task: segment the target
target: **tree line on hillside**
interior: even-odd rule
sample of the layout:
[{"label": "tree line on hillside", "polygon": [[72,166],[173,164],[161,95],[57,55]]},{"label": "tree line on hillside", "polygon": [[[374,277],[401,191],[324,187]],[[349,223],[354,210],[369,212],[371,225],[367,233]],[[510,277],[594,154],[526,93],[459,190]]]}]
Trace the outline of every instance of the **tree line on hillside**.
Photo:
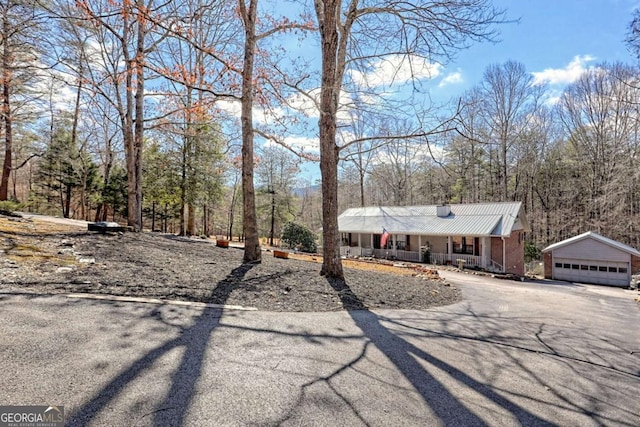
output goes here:
[{"label": "tree line on hillside", "polygon": [[[144,228],[188,235],[236,235],[245,240],[244,261],[261,261],[260,237],[273,240],[290,220],[322,232],[323,274],[342,279],[337,216],[343,208],[359,205],[523,200],[533,226],[532,240],[541,244],[589,227],[626,242],[638,244],[638,221],[637,68],[621,64],[603,64],[590,70],[551,106],[548,93],[516,62],[488,66],[483,81],[449,109],[432,105],[424,95],[434,66],[448,63],[457,50],[477,41],[492,41],[506,14],[488,0],[425,2],[315,0],[290,3],[249,0],[186,0],[163,2],[152,0],[7,0],[0,5],[0,71],[2,78],[0,134],[4,149],[0,201],[13,200],[32,210],[85,219],[126,221],[136,232]],[[302,161],[319,161],[321,174],[320,192],[298,180]],[[291,136],[312,134],[319,139],[319,153],[305,149]],[[638,50],[636,21],[630,27],[629,45]],[[313,50],[311,57],[300,52]]]},{"label": "tree line on hillside", "polygon": [[430,147],[438,146],[442,151],[433,158],[424,145],[404,140],[392,141],[376,153],[350,155],[343,164],[342,204],[345,208],[363,205],[401,205],[511,201],[523,201],[532,229],[529,237],[538,248],[589,230],[640,248],[640,71],[636,66],[604,63],[588,69],[556,99],[519,62],[487,66],[483,80],[462,97],[456,127],[439,135],[437,144],[432,139]]}]

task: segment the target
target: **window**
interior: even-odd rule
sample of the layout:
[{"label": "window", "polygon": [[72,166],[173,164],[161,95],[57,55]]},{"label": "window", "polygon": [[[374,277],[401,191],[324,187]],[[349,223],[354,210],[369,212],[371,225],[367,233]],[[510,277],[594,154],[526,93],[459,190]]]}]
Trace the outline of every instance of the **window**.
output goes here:
[{"label": "window", "polygon": [[558,268],[562,268],[562,263],[555,263],[555,267]]},{"label": "window", "polygon": [[572,264],[571,268],[575,270],[578,270],[579,269],[579,265],[575,264]]},{"label": "window", "polygon": [[608,270],[610,272],[617,273],[618,271],[616,267],[609,267]]},{"label": "window", "polygon": [[597,271],[597,266],[592,266],[594,265],[590,266],[589,265],[589,270],[592,271]]},{"label": "window", "polygon": [[622,267],[618,269],[618,272],[621,273],[627,273],[628,269],[627,271],[627,268]]},{"label": "window", "polygon": [[466,254],[473,255],[474,251],[473,252],[474,247],[473,245],[474,241],[474,237],[461,237],[455,236],[457,237],[452,237],[452,242],[453,246],[452,251],[453,253],[462,254]]},{"label": "window", "polygon": [[599,266],[598,269],[600,272],[605,272],[607,271],[607,267],[605,266]]},{"label": "window", "polygon": [[572,268],[571,267],[571,265],[567,263],[565,263],[564,265],[563,263],[563,268],[568,269]]},{"label": "window", "polygon": [[587,265],[580,265],[580,270],[588,270],[589,268],[589,266]]}]

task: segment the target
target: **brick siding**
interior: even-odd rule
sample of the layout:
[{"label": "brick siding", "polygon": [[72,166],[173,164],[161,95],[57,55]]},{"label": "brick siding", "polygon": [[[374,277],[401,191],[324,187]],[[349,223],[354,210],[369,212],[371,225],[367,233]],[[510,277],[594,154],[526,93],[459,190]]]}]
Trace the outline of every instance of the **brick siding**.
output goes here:
[{"label": "brick siding", "polygon": [[506,273],[508,273],[520,276],[524,276],[524,237],[520,231],[514,231],[509,237],[504,240],[506,247],[505,245],[506,260],[503,262],[503,253],[502,238],[491,237],[491,259],[495,262],[502,265]]},{"label": "brick siding", "polygon": [[505,240],[506,246],[506,255],[505,270],[506,272],[520,276],[524,276],[525,271],[524,262],[524,237],[521,232],[515,231]]},{"label": "brick siding", "polygon": [[492,237],[490,247],[490,256],[493,261],[501,265],[504,265],[503,258],[502,242],[501,238],[497,237]]},{"label": "brick siding", "polygon": [[636,274],[640,273],[640,257],[631,255],[631,274]]},{"label": "brick siding", "polygon": [[553,277],[553,259],[552,252],[547,252],[543,254],[544,268],[544,278],[547,279],[552,279]]}]

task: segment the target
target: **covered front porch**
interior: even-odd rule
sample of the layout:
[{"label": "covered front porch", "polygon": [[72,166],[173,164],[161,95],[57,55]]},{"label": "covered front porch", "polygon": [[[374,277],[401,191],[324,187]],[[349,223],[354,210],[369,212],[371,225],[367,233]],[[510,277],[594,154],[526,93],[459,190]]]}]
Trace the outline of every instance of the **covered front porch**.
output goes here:
[{"label": "covered front porch", "polygon": [[479,268],[490,271],[503,272],[504,268],[501,262],[504,257],[501,253],[499,257],[492,256],[492,246],[491,237],[485,236],[436,236],[391,234],[383,248],[381,244],[382,234],[343,233],[340,254],[344,257],[371,257],[375,258],[441,265],[457,265],[461,263],[466,267]]}]

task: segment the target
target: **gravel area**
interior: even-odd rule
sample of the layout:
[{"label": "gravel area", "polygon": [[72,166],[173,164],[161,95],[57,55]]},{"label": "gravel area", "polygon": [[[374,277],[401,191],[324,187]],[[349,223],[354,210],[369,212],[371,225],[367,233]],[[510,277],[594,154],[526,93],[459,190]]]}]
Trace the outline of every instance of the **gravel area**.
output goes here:
[{"label": "gravel area", "polygon": [[242,249],[216,247],[213,241],[153,233],[98,233],[82,231],[78,227],[66,229],[59,225],[52,230],[44,231],[42,225],[29,220],[0,217],[0,291],[54,293],[83,292],[124,296],[138,296],[246,306],[269,311],[325,311],[384,308],[403,309],[419,309],[455,303],[462,298],[459,290],[439,279],[419,274],[411,275],[345,268],[346,282],[329,280],[319,275],[321,264],[302,260],[274,258],[271,252],[263,252],[262,263],[242,264]]}]

